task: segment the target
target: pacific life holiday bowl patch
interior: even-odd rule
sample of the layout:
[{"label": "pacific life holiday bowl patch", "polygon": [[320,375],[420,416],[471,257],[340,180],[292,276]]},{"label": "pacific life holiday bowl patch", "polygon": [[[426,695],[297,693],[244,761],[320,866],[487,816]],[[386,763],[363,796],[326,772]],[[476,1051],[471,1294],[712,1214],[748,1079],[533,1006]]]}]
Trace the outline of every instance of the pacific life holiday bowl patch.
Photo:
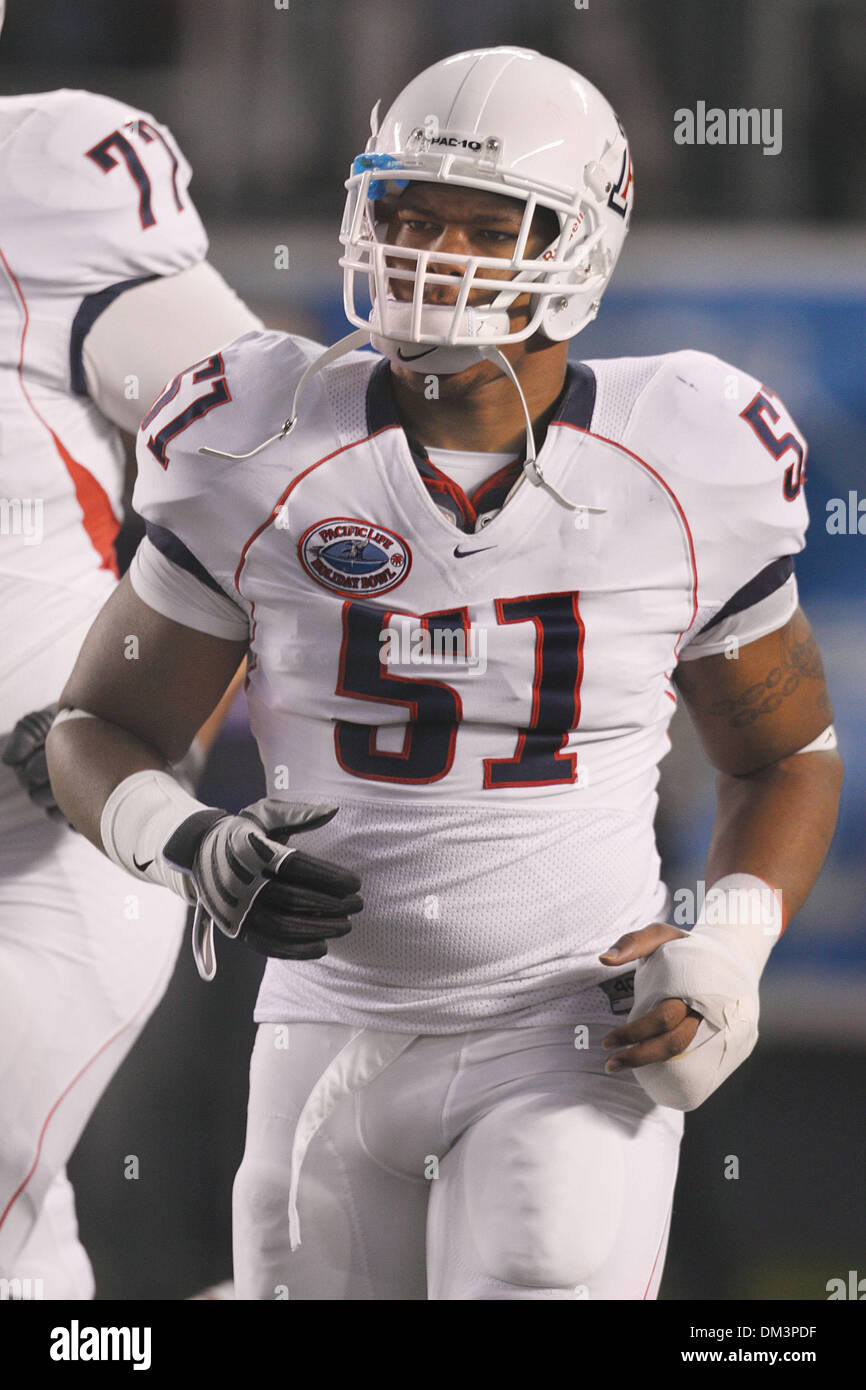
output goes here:
[{"label": "pacific life holiday bowl patch", "polygon": [[376,594],[386,592],[401,583],[411,569],[412,557],[408,544],[394,532],[369,522],[353,518],[333,517],[318,523],[307,530],[299,541],[299,557],[306,572],[315,580],[331,591],[349,596],[360,594]]}]

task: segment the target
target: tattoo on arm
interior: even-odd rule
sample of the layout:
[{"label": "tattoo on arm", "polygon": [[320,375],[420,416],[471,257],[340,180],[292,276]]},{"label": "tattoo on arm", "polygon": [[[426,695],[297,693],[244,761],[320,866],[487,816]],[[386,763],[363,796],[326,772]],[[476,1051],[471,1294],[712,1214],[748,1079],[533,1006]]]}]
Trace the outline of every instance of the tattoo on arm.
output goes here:
[{"label": "tattoo on arm", "polygon": [[804,680],[815,680],[823,683],[818,698],[818,707],[827,713],[828,721],[832,716],[828,693],[824,685],[824,671],[817,642],[804,615],[798,613],[792,623],[782,631],[782,664],[771,668],[763,679],[753,684],[734,698],[719,700],[709,706],[709,714],[726,718],[729,728],[742,728],[754,724],[762,714],[770,714],[777,710],[784,699],[794,693]]}]

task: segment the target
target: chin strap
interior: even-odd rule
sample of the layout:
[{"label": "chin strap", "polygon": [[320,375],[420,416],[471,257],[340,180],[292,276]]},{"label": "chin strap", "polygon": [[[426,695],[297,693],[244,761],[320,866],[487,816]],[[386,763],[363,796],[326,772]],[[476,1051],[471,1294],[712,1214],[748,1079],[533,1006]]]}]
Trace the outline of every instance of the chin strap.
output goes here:
[{"label": "chin strap", "polygon": [[[340,339],[324,351],[308,365],[299,380],[293,396],[290,416],[286,419],[280,430],[249,451],[237,454],[202,445],[197,451],[201,454],[239,461],[251,458],[273,443],[288,437],[297,423],[299,402],[303,389],[313,376],[336,359],[370,342],[370,329],[361,328]],[[532,422],[527,403],[519,379],[512,366],[500,349],[494,346],[479,347],[479,358],[493,361],[511,381],[517,390],[526,421],[526,454],[522,474],[534,486],[541,486],[561,504],[571,510],[604,513],[605,508],[572,502],[545,479],[537,461]]]},{"label": "chin strap", "polygon": [[573,502],[567,498],[545,479],[537,461],[532,422],[525,396],[518,377],[509,361],[498,347],[489,347],[482,350],[482,356],[494,362],[511,380],[518,393],[526,421],[526,455],[523,467],[523,474],[533,486],[542,487],[564,506],[571,510],[604,513],[607,509]]}]

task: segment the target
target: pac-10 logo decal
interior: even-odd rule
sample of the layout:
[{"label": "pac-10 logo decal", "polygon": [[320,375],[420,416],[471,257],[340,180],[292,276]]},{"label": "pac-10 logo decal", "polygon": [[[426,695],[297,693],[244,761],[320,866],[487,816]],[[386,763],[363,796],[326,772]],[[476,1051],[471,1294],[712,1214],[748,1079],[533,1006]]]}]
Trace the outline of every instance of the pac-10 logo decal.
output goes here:
[{"label": "pac-10 logo decal", "polygon": [[307,573],[318,582],[333,592],[349,595],[382,593],[394,588],[405,578],[411,567],[411,553],[407,543],[392,531],[368,522],[351,518],[337,517],[325,520],[308,529],[299,542],[299,557]]}]

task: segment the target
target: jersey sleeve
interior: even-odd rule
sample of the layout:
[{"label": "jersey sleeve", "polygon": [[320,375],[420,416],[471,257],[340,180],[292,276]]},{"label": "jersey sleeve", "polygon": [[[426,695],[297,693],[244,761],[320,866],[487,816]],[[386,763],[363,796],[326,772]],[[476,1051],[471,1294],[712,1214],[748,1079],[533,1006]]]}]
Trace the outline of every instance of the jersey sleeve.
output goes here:
[{"label": "jersey sleeve", "polygon": [[[171,536],[164,536],[159,527],[150,526],[150,534],[143,538],[132,560],[129,571],[130,582],[139,598],[160,614],[180,624],[225,640],[244,641],[249,637],[249,618],[241,606],[236,604],[204,574],[201,578],[189,567],[175,562],[170,556],[173,542]],[[165,550],[159,548],[164,537]]]},{"label": "jersey sleeve", "polygon": [[[186,369],[168,383],[143,420],[136,439],[137,478],[132,507],[144,518],[149,539],[168,560],[248,610],[247,602],[235,586],[235,575],[248,543],[272,519],[274,507],[293,473],[292,440],[282,440],[244,460],[199,452],[203,446],[232,454],[245,454],[279,431],[286,418],[295,384],[319,346],[283,333],[263,330],[248,332],[220,351]],[[192,614],[188,626],[198,626]]]},{"label": "jersey sleeve", "polygon": [[19,217],[31,223],[31,234],[23,242],[17,259],[26,280],[54,287],[61,296],[73,285],[83,298],[128,281],[175,273],[201,261],[207,253],[207,237],[188,190],[192,170],[168,129],[148,113],[108,97],[81,91],[64,90],[35,98],[4,153],[4,203]]},{"label": "jersey sleeve", "polygon": [[742,644],[770,633],[787,621],[798,604],[793,558],[804,548],[809,516],[803,492],[808,445],[779,397],[760,381],[707,353],[688,351],[672,354],[632,415],[627,442],[659,472],[680,510],[687,533],[695,584],[696,605],[692,622],[680,641],[679,656],[686,659],[723,652],[733,636]]},{"label": "jersey sleeve", "polygon": [[706,656],[725,655],[784,626],[794,614],[799,604],[797,581],[792,569],[793,561],[786,556],[788,563],[776,561],[742,589],[713,617],[694,634],[690,633],[678,652],[680,661],[696,660]]}]

